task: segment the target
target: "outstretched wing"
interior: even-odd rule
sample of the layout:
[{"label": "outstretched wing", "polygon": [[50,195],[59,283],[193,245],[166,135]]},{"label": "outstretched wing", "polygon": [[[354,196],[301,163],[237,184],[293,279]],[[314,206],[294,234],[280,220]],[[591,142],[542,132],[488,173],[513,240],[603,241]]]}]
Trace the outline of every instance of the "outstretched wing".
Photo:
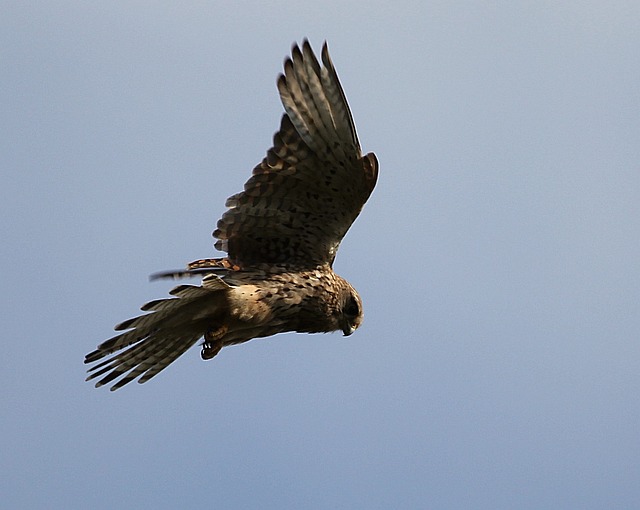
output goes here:
[{"label": "outstretched wing", "polygon": [[362,156],[351,114],[325,43],[322,52],[322,67],[316,58],[309,43],[305,40],[301,49],[294,44],[291,57],[284,62],[284,75],[279,76],[278,87],[285,111],[279,131],[274,135],[274,144],[245,185],[244,191],[229,198],[226,205],[229,209],[224,213],[213,234],[217,239],[216,248],[227,252],[232,263],[244,267],[260,264],[283,264],[307,267],[333,263],[339,244],[373,190],[377,179],[378,163],[373,153]]}]

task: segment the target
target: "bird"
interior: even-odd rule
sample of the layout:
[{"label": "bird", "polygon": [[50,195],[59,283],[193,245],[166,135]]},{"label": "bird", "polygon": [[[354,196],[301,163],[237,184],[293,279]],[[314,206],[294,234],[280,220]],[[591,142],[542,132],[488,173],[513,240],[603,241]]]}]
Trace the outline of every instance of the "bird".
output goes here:
[{"label": "bird", "polygon": [[226,208],[213,233],[215,248],[227,256],[200,259],[188,264],[184,270],[156,273],[150,279],[200,277],[200,285],[181,284],[171,290],[169,297],[152,301],[140,307],[144,314],[115,325],[117,335],[99,344],[96,349],[85,356],[85,364],[95,364],[88,369],[87,381],[97,379],[96,387],[112,383],[110,390],[116,390],[136,379],[141,383],[147,382],[202,339],[200,355],[203,360],[213,359],[224,347],[283,332],[322,333],[340,331],[346,336],[351,335],[363,322],[362,298],[351,284],[333,271],[333,264],[341,241],[369,198],[377,182],[379,164],[374,152],[363,155],[349,107],[325,41],[319,62],[308,40],[304,39],[301,47],[294,43],[276,84],[284,109],[279,128],[265,157],[254,169],[243,190],[227,199]]}]

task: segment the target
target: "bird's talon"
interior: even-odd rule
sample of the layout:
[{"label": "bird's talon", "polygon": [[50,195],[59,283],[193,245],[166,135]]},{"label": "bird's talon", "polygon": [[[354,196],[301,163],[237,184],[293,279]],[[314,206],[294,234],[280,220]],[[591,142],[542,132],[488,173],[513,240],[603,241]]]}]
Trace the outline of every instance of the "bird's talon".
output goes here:
[{"label": "bird's talon", "polygon": [[201,353],[201,358],[204,360],[208,360],[213,358],[219,353],[223,346],[223,338],[229,329],[225,324],[216,329],[210,329],[205,332]]}]

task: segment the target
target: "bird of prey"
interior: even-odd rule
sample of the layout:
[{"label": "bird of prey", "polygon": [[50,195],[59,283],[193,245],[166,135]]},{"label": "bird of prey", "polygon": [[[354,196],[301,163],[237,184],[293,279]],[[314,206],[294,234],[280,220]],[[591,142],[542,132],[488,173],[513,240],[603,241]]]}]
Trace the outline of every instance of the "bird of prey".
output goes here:
[{"label": "bird of prey", "polygon": [[227,208],[213,233],[216,249],[227,253],[226,257],[198,260],[189,264],[186,270],[160,273],[156,277],[202,276],[201,285],[179,285],[169,292],[173,297],[151,301],[140,308],[145,314],[125,321],[114,327],[120,334],[102,343],[85,357],[85,363],[99,362],[90,368],[87,380],[98,378],[97,387],[116,381],[110,388],[115,390],[137,378],[140,383],[148,381],[204,337],[200,356],[206,360],[213,358],[223,347],[283,332],[341,332],[349,336],[361,325],[363,314],[361,298],[352,286],[333,271],[332,266],[340,243],[372,192],[378,176],[378,163],[374,153],[362,154],[351,113],[325,42],[319,63],[306,39],[300,48],[295,44],[276,83],[285,111],[271,147],[244,186],[244,191],[231,196],[226,203]]}]

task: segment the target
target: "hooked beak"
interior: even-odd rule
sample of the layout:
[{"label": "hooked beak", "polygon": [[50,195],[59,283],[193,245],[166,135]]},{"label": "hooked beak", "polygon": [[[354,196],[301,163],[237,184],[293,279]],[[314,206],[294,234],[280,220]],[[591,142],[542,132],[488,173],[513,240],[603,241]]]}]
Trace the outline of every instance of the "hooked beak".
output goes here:
[{"label": "hooked beak", "polygon": [[342,328],[342,329],[344,336],[349,336],[354,332],[356,328],[354,326],[346,325]]}]

